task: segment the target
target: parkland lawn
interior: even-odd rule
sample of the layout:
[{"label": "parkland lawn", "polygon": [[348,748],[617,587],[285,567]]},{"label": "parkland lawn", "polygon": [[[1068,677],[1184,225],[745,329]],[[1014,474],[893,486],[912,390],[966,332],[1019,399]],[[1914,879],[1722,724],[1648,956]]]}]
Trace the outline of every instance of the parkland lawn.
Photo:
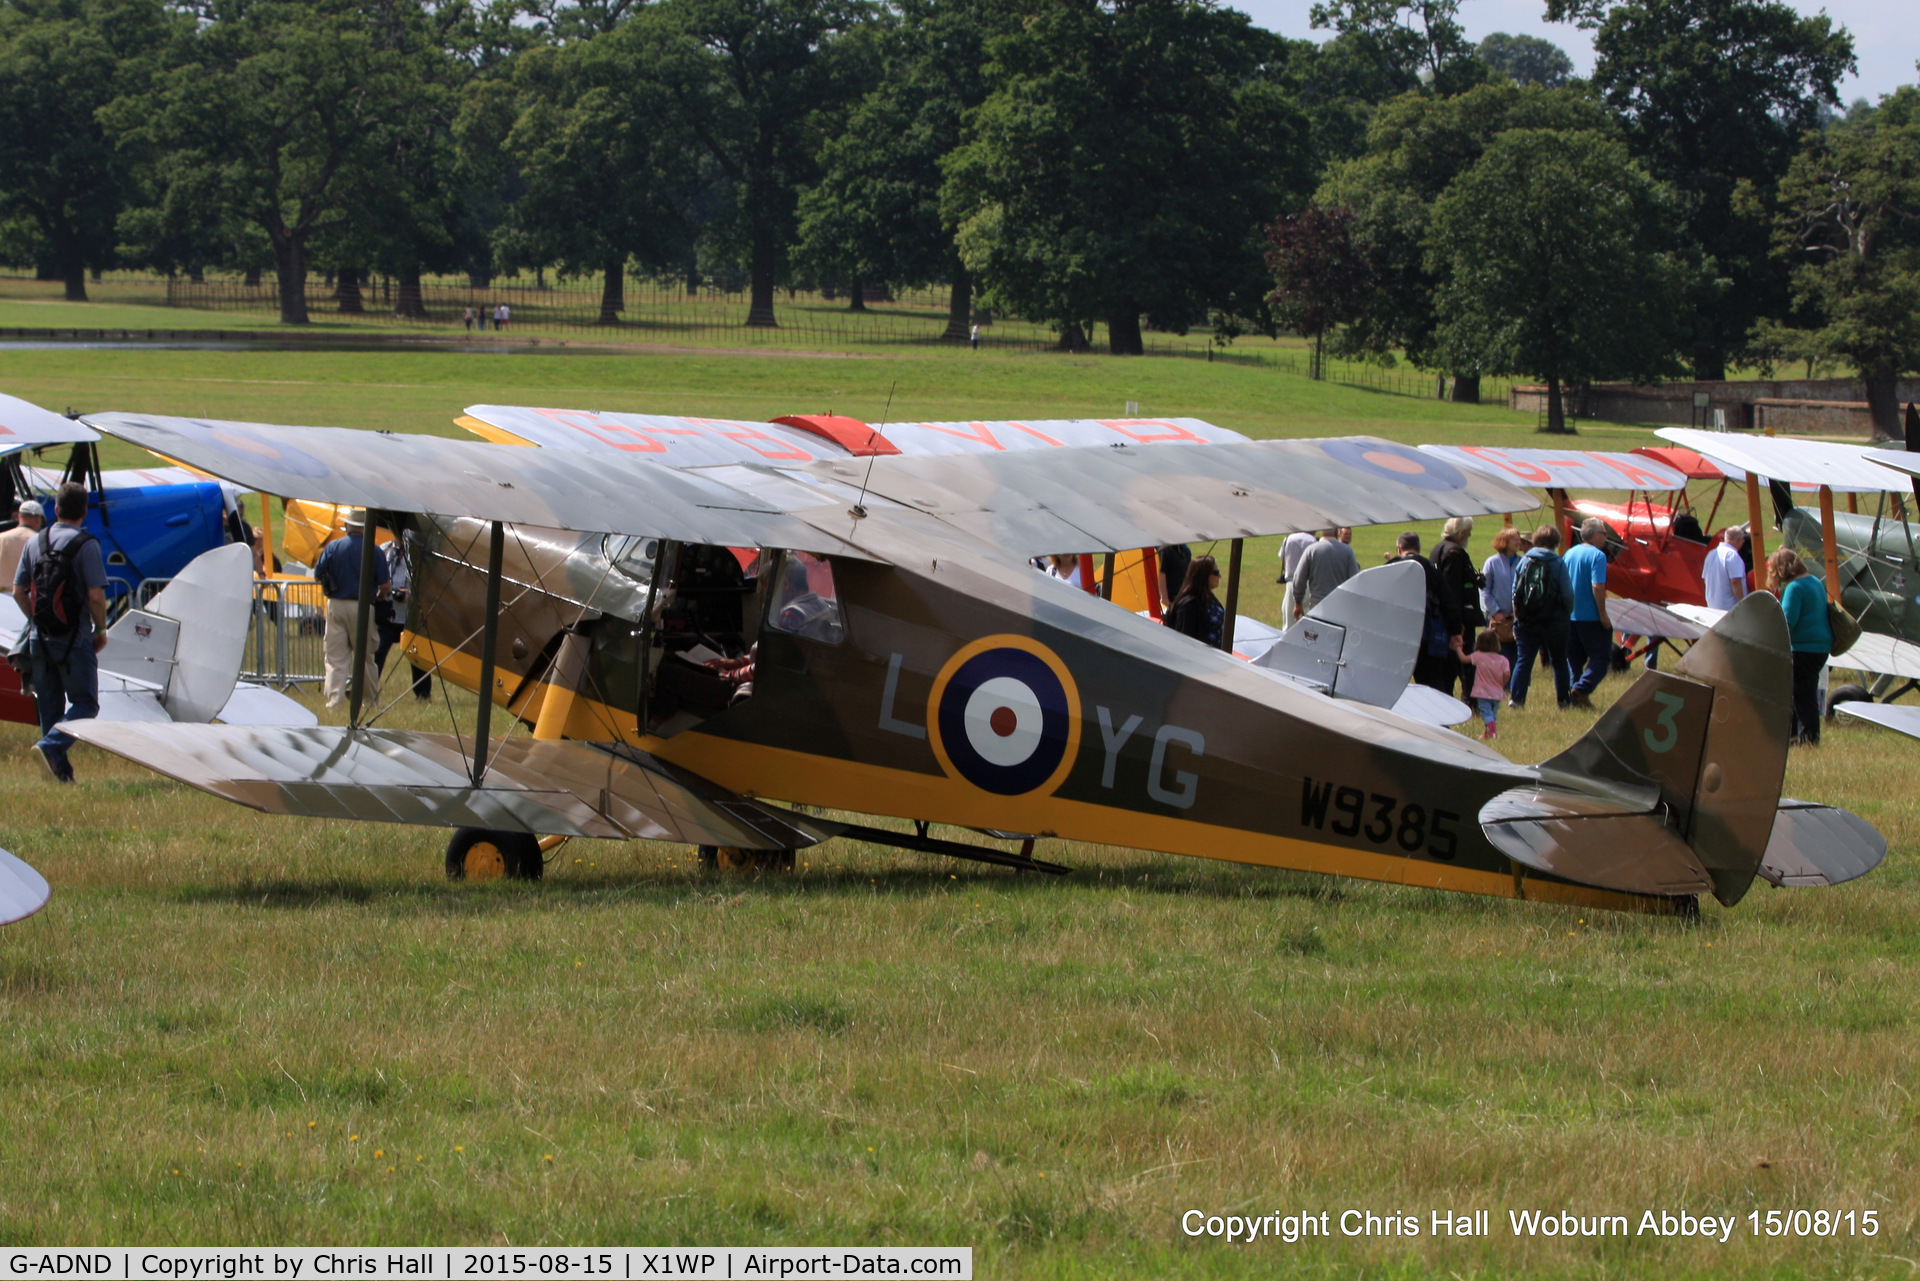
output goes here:
[{"label": "parkland lawn", "polygon": [[[1036,851],[1078,870],[1053,881],[839,842],[805,852],[795,875],[752,880],[701,871],[684,847],[575,841],[559,850],[542,885],[451,886],[440,874],[443,833],[257,816],[82,748],[72,790],[43,782],[24,726],[0,726],[0,840],[54,882],[53,904],[0,939],[0,1243],[972,1244],[978,1276],[1909,1276],[1917,1255],[1918,742],[1843,723],[1791,761],[1788,794],[1853,807],[1894,843],[1882,870],[1838,891],[1755,891],[1733,911],[1708,904],[1698,925],[1466,897],[1055,842]],[[830,409],[865,419],[1114,416],[1132,399],[1149,415],[1192,415],[1257,436],[1373,433],[1410,442],[1534,444],[1532,417],[1360,390],[1218,361],[953,353],[825,355],[0,350],[0,390],[45,404],[445,433],[464,405],[492,402],[749,417]],[[1417,1214],[1420,1237],[1230,1245],[1181,1233],[1186,1213],[1363,1212]],[[1732,1240],[1514,1238],[1510,1210],[1736,1215]],[[1745,1216],[1770,1210],[1877,1211],[1878,1236],[1756,1240]],[[1500,746],[1517,760],[1541,760],[1592,722],[1539,701],[1504,720]],[[1277,613],[1269,539],[1249,547],[1248,613]],[[1491,1210],[1490,1239],[1431,1238],[1429,1214]],[[406,705],[393,724],[441,728],[448,713]],[[1628,448],[1648,433],[1607,427],[1584,440]],[[1395,530],[1360,535],[1368,564]]]}]

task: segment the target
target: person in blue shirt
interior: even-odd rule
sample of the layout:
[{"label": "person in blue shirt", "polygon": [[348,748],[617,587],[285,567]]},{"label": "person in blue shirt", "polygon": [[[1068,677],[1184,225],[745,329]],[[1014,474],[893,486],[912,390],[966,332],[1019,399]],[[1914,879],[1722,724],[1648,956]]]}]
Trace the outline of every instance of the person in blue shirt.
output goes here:
[{"label": "person in blue shirt", "polygon": [[[345,700],[351,666],[365,522],[364,510],[354,509],[344,519],[344,535],[327,544],[316,561],[314,573],[327,599],[324,638],[324,693],[327,708],[338,708]],[[386,599],[390,592],[391,573],[386,556],[376,555],[373,562],[377,599]],[[370,645],[366,655],[364,689],[370,695],[378,686],[378,671]]]},{"label": "person in blue shirt", "polygon": [[1828,599],[1822,579],[1811,572],[1799,555],[1790,548],[1781,548],[1767,559],[1768,587],[1779,597],[1789,629],[1793,664],[1793,741],[1796,745],[1819,744],[1821,723],[1818,683],[1820,673],[1830,657],[1833,639],[1828,610]]},{"label": "person in blue shirt", "polygon": [[1591,695],[1610,668],[1612,653],[1612,630],[1605,603],[1607,562],[1603,548],[1609,534],[1604,520],[1590,517],[1581,527],[1581,541],[1562,557],[1573,589],[1569,634],[1569,664],[1576,675],[1570,695],[1573,706],[1591,708]]}]

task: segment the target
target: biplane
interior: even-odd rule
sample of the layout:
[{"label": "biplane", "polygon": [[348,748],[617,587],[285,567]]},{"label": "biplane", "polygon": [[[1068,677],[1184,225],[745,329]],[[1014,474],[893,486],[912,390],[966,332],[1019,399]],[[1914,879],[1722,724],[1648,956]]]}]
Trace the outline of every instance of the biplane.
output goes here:
[{"label": "biplane", "polygon": [[[1570,749],[1535,767],[1391,710],[1411,672],[1425,596],[1416,566],[1363,572],[1249,664],[1030,568],[1040,553],[1107,557],[1175,542],[1229,541],[1311,529],[1528,510],[1525,491],[1414,449],[1373,438],[1253,441],[1193,419],[887,424],[797,414],[771,423],[481,406],[468,414],[494,441],[115,414],[87,416],[103,432],[263,493],[357,507],[402,538],[413,572],[404,640],[410,657],[480,694],[472,727],[443,734],[382,729],[373,692],[351,684],[349,725],[294,728],[76,722],[75,736],[214,795],[270,812],[450,827],[448,874],[539,876],[543,843],[565,838],[651,839],[740,852],[763,867],[834,836],[1054,873],[1031,853],[1036,838],[1089,842],[1510,898],[1665,913],[1694,911],[1701,893],[1734,905],[1758,878],[1783,887],[1839,884],[1878,865],[1885,841],[1845,810],[1783,799],[1791,678],[1787,631],[1776,604],[1760,597],[1728,614],[1670,671],[1647,673]],[[370,591],[362,588],[354,645],[368,645]],[[982,834],[979,841],[933,837],[932,823]],[[913,832],[827,814],[912,820]],[[373,539],[365,539],[362,578],[372,584]]]}]

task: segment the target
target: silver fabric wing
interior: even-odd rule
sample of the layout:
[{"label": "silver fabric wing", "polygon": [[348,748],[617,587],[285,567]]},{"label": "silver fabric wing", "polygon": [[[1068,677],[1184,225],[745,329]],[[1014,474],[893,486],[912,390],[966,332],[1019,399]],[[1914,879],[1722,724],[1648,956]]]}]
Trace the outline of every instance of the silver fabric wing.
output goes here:
[{"label": "silver fabric wing", "polygon": [[411,434],[101,413],[87,419],[105,433],[260,492],[395,512],[454,515],[567,530],[645,534],[726,546],[770,546],[862,557],[862,553],[785,514],[765,499],[686,470],[628,460]]},{"label": "silver fabric wing", "polygon": [[128,724],[89,720],[64,725],[76,738],[228,800],[270,813],[617,839],[645,839],[763,849],[799,848],[820,839],[796,822],[638,753],[567,742],[512,739],[499,743],[481,786],[472,784],[462,744],[454,735],[331,727],[263,731],[237,726]]}]

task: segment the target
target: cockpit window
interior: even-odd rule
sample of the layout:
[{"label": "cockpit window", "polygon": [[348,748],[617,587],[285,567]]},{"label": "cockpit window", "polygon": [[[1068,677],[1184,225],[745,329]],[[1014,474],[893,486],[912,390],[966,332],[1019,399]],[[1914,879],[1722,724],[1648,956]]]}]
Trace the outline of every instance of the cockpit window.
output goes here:
[{"label": "cockpit window", "polygon": [[774,630],[829,644],[839,644],[844,638],[844,629],[830,563],[825,559],[800,551],[789,551],[784,556],[776,586],[769,607],[767,625]]},{"label": "cockpit window", "polygon": [[651,582],[661,540],[649,536],[633,535],[607,535],[603,545],[605,554],[619,572],[643,584]]}]

